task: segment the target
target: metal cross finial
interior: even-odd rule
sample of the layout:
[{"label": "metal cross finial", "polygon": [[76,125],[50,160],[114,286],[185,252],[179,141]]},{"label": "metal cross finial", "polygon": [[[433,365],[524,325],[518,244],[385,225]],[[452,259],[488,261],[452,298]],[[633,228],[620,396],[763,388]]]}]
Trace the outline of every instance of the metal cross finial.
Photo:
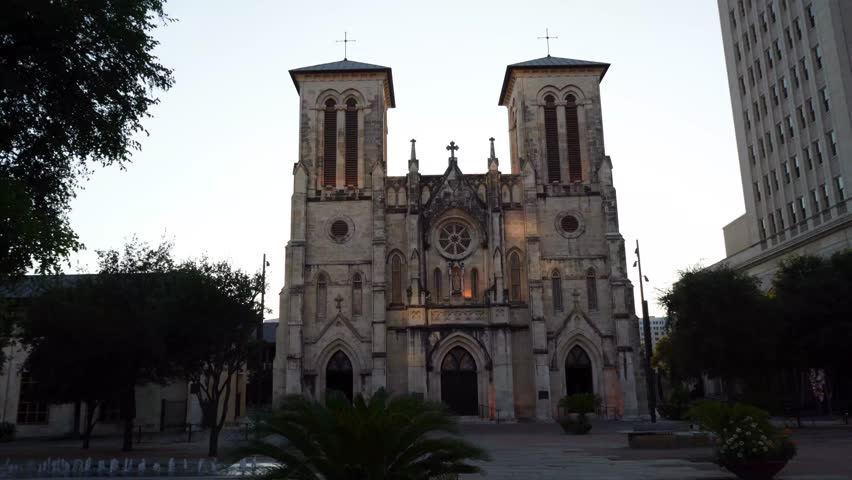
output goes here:
[{"label": "metal cross finial", "polygon": [[356,42],[356,40],[348,39],[348,32],[344,32],[344,39],[342,40],[336,40],[336,43],[344,43],[344,60],[347,60],[348,54],[348,43]]},{"label": "metal cross finial", "polygon": [[538,39],[545,39],[547,44],[547,56],[550,57],[550,53],[549,42],[550,39],[558,39],[558,37],[552,36],[549,35],[549,29],[546,28],[546,35],[543,37],[538,37]]},{"label": "metal cross finial", "polygon": [[341,303],[344,299],[343,298],[339,293],[335,299],[334,299],[337,304],[336,307],[339,313],[340,313],[342,306],[341,308]]},{"label": "metal cross finial", "polygon": [[445,148],[451,152],[451,160],[455,160],[455,153],[459,148],[455,143],[454,141],[451,141],[449,145]]}]

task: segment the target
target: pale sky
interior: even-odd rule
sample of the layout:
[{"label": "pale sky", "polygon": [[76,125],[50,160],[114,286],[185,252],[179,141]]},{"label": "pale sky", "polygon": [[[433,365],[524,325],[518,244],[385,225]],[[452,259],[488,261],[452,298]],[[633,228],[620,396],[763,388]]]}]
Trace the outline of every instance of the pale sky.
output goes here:
[{"label": "pale sky", "polygon": [[[278,316],[278,294],[284,282],[284,248],[289,236],[289,207],[293,184],[292,168],[298,154],[298,96],[287,70],[343,59],[343,31],[357,41],[349,46],[349,59],[392,67],[397,104],[388,114],[388,175],[405,175],[411,137],[416,139],[421,174],[440,174],[447,168],[445,147],[451,139],[457,143],[460,169],[468,174],[485,172],[489,137],[496,137],[497,154],[507,173],[509,163],[506,109],[496,105],[506,65],[545,56],[544,28],[559,38],[551,41],[551,55],[612,63],[601,88],[606,153],[612,157],[621,231],[626,241],[630,268],[637,237],[641,243],[647,293],[652,315],[663,313],[656,302],[657,292],[670,286],[681,269],[699,263],[709,265],[725,257],[722,227],[744,212],[732,117],[716,2],[712,0],[530,1],[323,2],[172,0],[165,8],[177,21],[157,31],[161,63],[173,69],[176,81],[144,124],[151,136],[141,136],[142,148],[125,172],[116,168],[98,169],[72,206],[71,223],[88,249],[73,258],[71,271],[94,271],[96,249],[120,248],[131,235],[156,244],[163,236],[173,240],[178,258],[208,255],[252,272],[260,269],[263,252],[271,264],[267,271],[269,318]],[[629,268],[636,291],[637,313],[641,315],[636,269]]]}]

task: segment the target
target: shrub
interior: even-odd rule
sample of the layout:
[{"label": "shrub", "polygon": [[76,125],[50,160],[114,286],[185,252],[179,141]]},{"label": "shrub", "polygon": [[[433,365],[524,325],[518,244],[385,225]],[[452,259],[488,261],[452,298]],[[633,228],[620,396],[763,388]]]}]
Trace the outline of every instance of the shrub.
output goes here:
[{"label": "shrub", "polygon": [[681,386],[676,386],[670,393],[667,401],[658,407],[660,413],[664,418],[672,420],[681,420],[686,414],[690,403],[689,391]]},{"label": "shrub", "polygon": [[602,402],[601,398],[599,396],[592,393],[583,393],[581,394],[575,394],[562,398],[559,403],[559,407],[563,409],[567,413],[576,413],[581,414],[592,413],[598,410]]},{"label": "shrub", "polygon": [[16,427],[14,424],[7,422],[0,422],[0,441],[4,441],[13,439],[15,435],[16,431]]},{"label": "shrub", "polygon": [[716,434],[718,443],[717,453],[717,463],[724,465],[765,460],[788,460],[797,454],[796,444],[790,439],[787,431],[783,432],[770,424],[768,412],[753,406],[739,403],[732,405],[717,401],[703,400],[697,402],[689,409],[687,416],[703,428]]}]

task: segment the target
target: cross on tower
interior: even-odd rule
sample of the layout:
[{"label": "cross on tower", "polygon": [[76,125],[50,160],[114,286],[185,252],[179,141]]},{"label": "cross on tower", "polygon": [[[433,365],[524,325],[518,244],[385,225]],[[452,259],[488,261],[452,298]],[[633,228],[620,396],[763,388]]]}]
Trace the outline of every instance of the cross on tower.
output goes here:
[{"label": "cross on tower", "polygon": [[339,293],[335,299],[334,299],[337,304],[336,307],[339,313],[341,312],[341,303],[344,299],[343,298]]},{"label": "cross on tower", "polygon": [[348,39],[348,33],[344,31],[344,39],[342,40],[336,40],[336,43],[344,43],[344,60],[347,60],[348,54],[348,43],[356,42],[356,40]]},{"label": "cross on tower", "polygon": [[558,37],[552,36],[549,35],[549,29],[546,28],[546,35],[543,37],[538,37],[538,39],[545,39],[547,44],[547,56],[550,57],[549,40],[552,39],[558,39]]},{"label": "cross on tower", "polygon": [[450,160],[455,160],[455,153],[459,148],[455,143],[454,141],[451,141],[449,145],[446,148],[451,154]]}]

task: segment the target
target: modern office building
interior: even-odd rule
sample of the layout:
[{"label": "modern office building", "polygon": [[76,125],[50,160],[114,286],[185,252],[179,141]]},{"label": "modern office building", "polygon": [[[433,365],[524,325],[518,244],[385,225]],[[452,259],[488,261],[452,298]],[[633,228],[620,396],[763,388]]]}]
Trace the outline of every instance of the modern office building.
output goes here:
[{"label": "modern office building", "polygon": [[849,194],[847,186],[852,178],[852,122],[850,115],[852,97],[852,0],[718,0],[726,63],[730,88],[746,213],[724,227],[727,263],[759,277],[766,288],[781,259],[794,254],[828,255],[852,247],[852,217],[849,213]]}]

